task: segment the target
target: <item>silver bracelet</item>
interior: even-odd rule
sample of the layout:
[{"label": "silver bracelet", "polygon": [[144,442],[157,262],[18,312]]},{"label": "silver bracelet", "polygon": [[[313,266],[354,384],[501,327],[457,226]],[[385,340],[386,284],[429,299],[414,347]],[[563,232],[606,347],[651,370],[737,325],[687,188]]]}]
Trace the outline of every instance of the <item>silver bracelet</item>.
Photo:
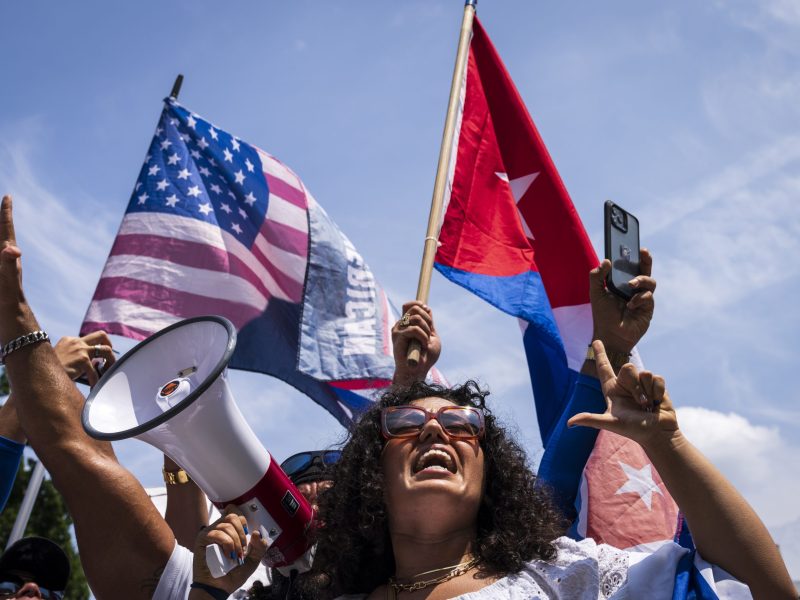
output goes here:
[{"label": "silver bracelet", "polygon": [[51,341],[48,335],[44,330],[39,330],[18,337],[5,344],[0,352],[0,364],[4,364],[6,357],[15,351],[29,345],[40,342]]}]

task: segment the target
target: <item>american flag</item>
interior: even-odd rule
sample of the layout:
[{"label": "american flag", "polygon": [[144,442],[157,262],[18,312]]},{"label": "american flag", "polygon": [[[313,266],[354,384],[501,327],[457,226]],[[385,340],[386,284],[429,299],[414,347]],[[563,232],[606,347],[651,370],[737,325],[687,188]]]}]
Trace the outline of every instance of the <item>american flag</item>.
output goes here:
[{"label": "american flag", "polygon": [[277,159],[214,125],[168,98],[116,238],[81,328],[81,334],[98,329],[139,340],[181,319],[208,314],[222,315],[231,320],[239,331],[237,349],[229,366],[274,375],[306,393],[345,424],[368,404],[371,392],[389,384],[393,370],[389,327],[395,316],[388,300],[355,248],[314,200],[296,174]]}]

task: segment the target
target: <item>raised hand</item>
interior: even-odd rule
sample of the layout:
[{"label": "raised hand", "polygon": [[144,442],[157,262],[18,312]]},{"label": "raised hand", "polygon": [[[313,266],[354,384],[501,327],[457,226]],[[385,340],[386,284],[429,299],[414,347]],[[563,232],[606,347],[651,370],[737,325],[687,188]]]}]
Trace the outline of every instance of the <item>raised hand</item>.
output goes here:
[{"label": "raised hand", "polygon": [[12,205],[12,200],[10,196],[3,196],[0,210],[0,304],[7,306],[17,306],[24,301],[21,280],[21,267],[20,263],[21,251],[17,246],[13,220]]},{"label": "raised hand", "polygon": [[[255,570],[267,551],[267,544],[258,531],[251,532],[251,538],[248,544],[246,519],[234,505],[228,505],[225,510],[225,514],[198,534],[194,547],[193,568],[193,581],[219,588],[231,593],[241,587]],[[241,564],[222,577],[216,578],[212,576],[206,563],[206,545],[219,544],[224,555],[238,558]]]},{"label": "raised hand", "polygon": [[[392,328],[393,351],[395,362],[395,368],[394,383],[406,385],[418,380],[424,380],[430,370],[438,359],[441,352],[441,342],[435,328],[431,309],[419,301],[411,301],[403,304],[403,316]],[[421,344],[421,354],[418,366],[412,367],[407,364],[407,356],[409,345],[413,339]]]},{"label": "raised hand", "polygon": [[97,382],[99,377],[93,361],[101,359],[106,370],[115,360],[111,341],[105,331],[96,331],[81,337],[62,337],[54,347],[59,360],[72,380],[85,376],[90,386],[94,386]]},{"label": "raised hand", "polygon": [[644,446],[663,434],[671,435],[679,430],[676,415],[666,390],[664,379],[648,371],[637,372],[633,364],[627,363],[615,374],[602,342],[596,339],[592,345],[594,351],[598,375],[607,405],[606,411],[602,414],[580,413],[572,417],[568,422],[569,426],[579,425],[608,430],[633,440]]},{"label": "raised hand", "polygon": [[638,292],[627,302],[607,289],[604,281],[611,270],[611,263],[607,258],[595,269],[590,272],[590,295],[594,327],[593,339],[602,341],[608,352],[616,354],[628,354],[648,330],[654,311],[654,300],[653,293],[656,287],[656,281],[651,277],[652,269],[652,257],[647,249],[641,248],[640,255],[641,274],[630,281],[630,286]]}]

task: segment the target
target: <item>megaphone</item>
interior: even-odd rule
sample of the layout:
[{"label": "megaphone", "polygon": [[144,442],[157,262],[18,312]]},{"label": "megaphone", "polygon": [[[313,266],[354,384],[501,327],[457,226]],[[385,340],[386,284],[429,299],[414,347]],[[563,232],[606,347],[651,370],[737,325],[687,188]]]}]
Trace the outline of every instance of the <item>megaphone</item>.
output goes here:
[{"label": "megaphone", "polygon": [[[250,531],[258,530],[269,545],[264,561],[268,566],[281,567],[301,561],[310,546],[309,535],[313,520],[313,512],[309,504],[264,447],[244,419],[230,392],[226,368],[236,346],[236,331],[231,322],[222,317],[206,316],[184,320],[162,329],[137,345],[114,363],[90,392],[82,412],[82,423],[87,433],[96,439],[114,441],[134,437],[153,445],[179,464],[219,509],[231,504],[237,505],[246,517]],[[220,577],[239,564],[221,553],[217,545],[207,547],[207,561],[213,576]]]}]

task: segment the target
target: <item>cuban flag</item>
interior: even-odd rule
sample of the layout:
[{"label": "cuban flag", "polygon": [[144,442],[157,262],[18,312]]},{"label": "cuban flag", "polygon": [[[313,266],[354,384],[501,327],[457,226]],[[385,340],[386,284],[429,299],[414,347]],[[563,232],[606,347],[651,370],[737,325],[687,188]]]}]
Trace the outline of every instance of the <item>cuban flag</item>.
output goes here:
[{"label": "cuban flag", "polygon": [[295,173],[276,158],[217,127],[168,98],[116,238],[81,328],[81,335],[97,329],[140,340],[181,319],[208,314],[222,315],[232,321],[238,330],[238,343],[230,367],[274,375],[311,397],[345,425],[369,404],[374,391],[389,385],[394,369],[389,329],[396,313],[362,257],[312,196]]},{"label": "cuban flag", "polygon": [[[624,548],[650,548],[673,539],[678,521],[677,507],[641,448],[637,444],[610,433],[580,428],[567,431],[565,422],[577,409],[604,412],[605,406],[597,381],[579,375],[593,330],[589,297],[588,274],[599,262],[563,183],[520,96],[480,22],[476,19],[466,68],[438,250],[435,265],[444,276],[520,320],[541,436],[546,452],[538,475],[561,491],[577,518],[573,534]],[[577,385],[595,385],[593,406],[568,406]]]}]

